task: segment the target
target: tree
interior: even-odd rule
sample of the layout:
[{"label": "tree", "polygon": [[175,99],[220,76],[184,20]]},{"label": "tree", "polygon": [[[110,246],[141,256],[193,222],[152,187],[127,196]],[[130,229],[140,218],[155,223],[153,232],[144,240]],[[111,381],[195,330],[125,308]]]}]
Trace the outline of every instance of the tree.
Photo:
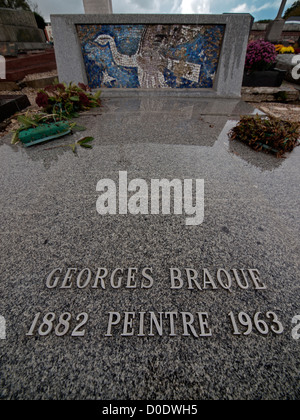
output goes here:
[{"label": "tree", "polygon": [[24,10],[31,11],[31,9],[26,0],[0,0],[0,7],[7,8],[16,9],[20,9]]},{"label": "tree", "polygon": [[30,0],[0,0],[0,7],[6,8],[23,10],[27,11],[31,11],[34,13],[37,24],[40,29],[44,29],[46,25],[44,19],[39,12],[37,4]]},{"label": "tree", "polygon": [[284,19],[286,19],[293,16],[300,16],[300,0],[296,1],[295,2],[291,7],[286,10],[284,17]]},{"label": "tree", "polygon": [[260,20],[255,23],[268,23],[272,22],[272,19],[262,19],[264,20]]},{"label": "tree", "polygon": [[37,12],[33,12],[35,16],[36,21],[39,29],[43,29],[44,30],[46,26],[46,24],[44,18],[38,13]]}]

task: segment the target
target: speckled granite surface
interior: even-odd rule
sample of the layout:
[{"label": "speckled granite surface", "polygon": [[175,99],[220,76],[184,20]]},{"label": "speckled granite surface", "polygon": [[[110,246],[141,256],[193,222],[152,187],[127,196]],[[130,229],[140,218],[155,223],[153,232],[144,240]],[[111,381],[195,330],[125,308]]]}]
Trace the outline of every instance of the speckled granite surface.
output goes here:
[{"label": "speckled granite surface", "polygon": [[[1,227],[0,324],[0,372],[0,398],[5,399],[183,399],[299,399],[299,342],[292,319],[300,314],[299,297],[299,148],[284,160],[256,153],[242,145],[228,142],[227,134],[241,114],[252,113],[254,109],[242,102],[220,100],[124,98],[105,100],[103,108],[82,116],[78,122],[88,127],[87,134],[95,137],[93,150],[78,150],[77,158],[69,148],[45,149],[54,145],[74,142],[70,136],[48,145],[41,145],[27,149],[9,144],[8,136],[0,142]],[[128,171],[128,178],[205,179],[205,218],[202,226],[186,227],[183,215],[125,215],[101,216],[96,212],[97,182],[105,177],[117,181],[119,171]],[[255,288],[248,273],[248,289],[239,287],[233,276],[234,270],[259,270],[261,288]],[[109,276],[119,267],[115,280],[122,276],[120,288],[113,288],[107,276],[104,287],[92,287],[99,267],[106,268]],[[65,335],[57,336],[54,330],[62,313],[71,313],[70,327]],[[169,269],[174,267],[181,270],[184,281],[182,289],[171,289]],[[76,275],[85,268],[90,268],[92,279],[87,288],[76,287]],[[231,273],[232,284],[229,292],[216,281],[218,268]],[[61,269],[57,287],[46,288],[46,278],[55,267]],[[69,267],[78,269],[70,288],[59,288]],[[149,312],[155,313],[158,323],[163,312],[162,335],[152,322],[153,335],[149,335]],[[121,322],[112,328],[112,336],[107,336],[109,312],[119,312]],[[193,281],[189,290],[185,268],[197,270],[201,291]],[[153,287],[141,288],[144,268],[152,268]],[[71,336],[75,328],[85,317],[75,318],[82,313],[88,314],[88,320],[78,331],[86,331],[83,337]],[[184,335],[183,317],[190,318],[182,313],[193,314],[195,336],[191,326],[185,325],[188,335]],[[241,311],[250,316],[253,329],[239,323],[238,315]],[[126,288],[129,267],[138,269],[131,288]],[[197,313],[207,313],[202,331],[211,333],[202,337]],[[46,335],[50,314],[42,326],[44,315],[55,313],[52,331]],[[207,269],[215,283],[203,285],[202,270]],[[175,335],[171,336],[169,312],[174,312]],[[145,313],[144,334],[139,335],[141,313]],[[236,335],[229,313],[234,316],[240,335]],[[41,313],[35,326],[30,332],[36,313]],[[243,314],[239,319],[245,324],[249,318]],[[63,321],[56,332],[64,334]],[[261,320],[266,322],[268,333],[263,335],[264,325]],[[124,312],[130,313],[124,327]],[[274,313],[285,331],[279,335],[280,327]]]}]

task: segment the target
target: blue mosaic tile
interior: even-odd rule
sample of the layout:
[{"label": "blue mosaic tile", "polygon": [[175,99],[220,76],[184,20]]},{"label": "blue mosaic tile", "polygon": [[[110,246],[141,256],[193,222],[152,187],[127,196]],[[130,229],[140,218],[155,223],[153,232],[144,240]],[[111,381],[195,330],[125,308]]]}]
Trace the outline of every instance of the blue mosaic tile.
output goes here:
[{"label": "blue mosaic tile", "polygon": [[206,88],[212,88],[217,69],[225,29],[224,25],[77,25],[77,30],[80,41],[89,84],[91,88]]}]

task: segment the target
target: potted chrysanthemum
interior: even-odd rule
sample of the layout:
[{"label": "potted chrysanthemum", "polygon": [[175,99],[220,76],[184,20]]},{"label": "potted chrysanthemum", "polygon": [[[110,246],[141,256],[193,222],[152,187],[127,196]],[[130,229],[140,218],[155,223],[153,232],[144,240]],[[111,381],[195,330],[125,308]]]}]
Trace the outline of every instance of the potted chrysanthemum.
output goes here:
[{"label": "potted chrysanthemum", "polygon": [[277,53],[275,46],[271,43],[263,40],[256,40],[258,41],[253,41],[248,44],[246,57],[244,77],[243,80],[243,86],[254,87],[261,87],[265,86],[270,87],[280,87],[283,81],[286,72],[275,68],[276,63]]}]

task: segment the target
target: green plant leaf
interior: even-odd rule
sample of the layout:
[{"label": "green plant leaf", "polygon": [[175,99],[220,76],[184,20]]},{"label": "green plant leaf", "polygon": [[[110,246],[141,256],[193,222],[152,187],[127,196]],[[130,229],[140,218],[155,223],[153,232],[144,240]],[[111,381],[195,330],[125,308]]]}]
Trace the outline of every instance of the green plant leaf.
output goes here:
[{"label": "green plant leaf", "polygon": [[80,145],[86,144],[89,143],[95,139],[92,137],[85,137],[77,141],[77,144]]},{"label": "green plant leaf", "polygon": [[28,119],[30,118],[23,116],[25,115],[21,115],[19,116],[18,116],[17,120],[27,128],[29,128],[33,126],[38,126],[38,123],[31,119]]},{"label": "green plant leaf", "polygon": [[70,125],[72,126],[71,127],[72,131],[76,132],[77,131],[85,131],[87,128],[83,126],[81,126],[75,123],[74,123]]},{"label": "green plant leaf", "polygon": [[86,144],[80,144],[80,147],[85,148],[93,149],[92,148],[94,147],[92,145]]},{"label": "green plant leaf", "polygon": [[94,99],[98,100],[99,99],[101,94],[101,90],[99,90],[93,95]]},{"label": "green plant leaf", "polygon": [[18,143],[19,139],[18,134],[19,136],[19,131],[21,130],[16,130],[13,134],[11,142],[11,144],[15,144]]},{"label": "green plant leaf", "polygon": [[70,99],[72,101],[79,102],[80,99],[79,96],[71,96]]}]

